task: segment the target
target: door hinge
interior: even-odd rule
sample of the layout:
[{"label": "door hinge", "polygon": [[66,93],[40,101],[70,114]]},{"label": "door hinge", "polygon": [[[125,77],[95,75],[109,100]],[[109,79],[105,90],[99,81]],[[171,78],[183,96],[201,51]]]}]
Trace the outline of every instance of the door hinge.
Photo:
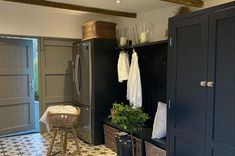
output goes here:
[{"label": "door hinge", "polygon": [[168,104],[168,108],[171,109],[171,101],[169,99]]},{"label": "door hinge", "polygon": [[172,46],[172,37],[170,37],[169,42],[170,46]]}]

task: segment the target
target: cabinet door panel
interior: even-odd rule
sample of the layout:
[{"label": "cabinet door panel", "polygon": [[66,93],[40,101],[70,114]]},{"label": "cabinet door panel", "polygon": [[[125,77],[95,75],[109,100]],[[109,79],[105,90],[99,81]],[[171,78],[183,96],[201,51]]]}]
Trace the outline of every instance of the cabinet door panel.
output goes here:
[{"label": "cabinet door panel", "polygon": [[196,16],[192,18],[170,23],[170,34],[173,39],[173,44],[169,51],[169,59],[170,87],[171,88],[169,96],[172,102],[172,108],[170,111],[170,156],[200,156],[204,155],[206,119],[206,87],[200,86],[200,81],[207,79],[207,33],[208,29],[207,16],[201,15],[203,16]]},{"label": "cabinet door panel", "polygon": [[215,83],[214,87],[208,89],[209,96],[208,101],[208,138],[207,149],[208,155],[218,156],[216,155],[235,156],[235,8],[231,8],[229,9],[214,13],[209,16],[210,21],[210,25],[209,54],[209,80],[214,81]]},{"label": "cabinet door panel", "polygon": [[190,134],[184,135],[186,134],[176,130],[175,132],[174,145],[174,151],[175,151],[174,155],[179,156],[197,156],[202,155],[202,151],[197,149],[200,149],[200,145],[199,147],[200,142],[198,141],[200,141],[197,137],[197,135]]}]

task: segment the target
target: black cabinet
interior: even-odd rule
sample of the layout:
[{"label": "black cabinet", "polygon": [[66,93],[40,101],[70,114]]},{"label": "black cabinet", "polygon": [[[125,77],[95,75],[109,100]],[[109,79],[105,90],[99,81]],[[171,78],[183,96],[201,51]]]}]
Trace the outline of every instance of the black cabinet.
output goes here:
[{"label": "black cabinet", "polygon": [[171,18],[169,21],[169,30],[170,42],[168,54],[168,98],[169,102],[168,119],[168,156],[235,156],[235,3],[232,2],[227,4],[208,9],[203,10],[190,14]]},{"label": "black cabinet", "polygon": [[235,156],[235,90],[235,6],[231,7],[231,8],[213,13],[209,15],[209,48],[208,71],[208,81],[214,82],[213,87],[209,86],[207,91],[208,95],[207,118],[207,147],[206,156]]}]

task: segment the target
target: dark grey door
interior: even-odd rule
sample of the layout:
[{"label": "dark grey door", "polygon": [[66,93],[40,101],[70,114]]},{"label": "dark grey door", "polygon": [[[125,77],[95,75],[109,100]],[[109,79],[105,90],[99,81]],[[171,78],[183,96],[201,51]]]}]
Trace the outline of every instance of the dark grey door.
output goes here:
[{"label": "dark grey door", "polygon": [[0,136],[25,131],[32,130],[35,128],[34,115],[35,117],[34,102],[34,92],[32,84],[33,76],[33,44],[31,40],[17,39],[0,38]]},{"label": "dark grey door", "polygon": [[204,82],[207,80],[207,59],[208,19],[206,15],[202,15],[200,16],[196,16],[191,18],[178,21],[170,21],[170,35],[174,44],[170,47],[169,54],[169,74],[170,79],[169,82],[170,87],[169,98],[171,100],[170,119],[170,125],[169,156],[203,156],[205,153],[205,140],[206,118],[206,105],[207,89]]},{"label": "dark grey door", "polygon": [[214,83],[213,87],[208,86],[208,116],[207,141],[208,139],[207,148],[207,156],[235,156],[235,8],[231,8],[226,10],[225,10],[214,13],[209,16],[210,25],[209,26],[210,31],[209,34],[209,66],[208,70],[209,74],[208,81]]}]

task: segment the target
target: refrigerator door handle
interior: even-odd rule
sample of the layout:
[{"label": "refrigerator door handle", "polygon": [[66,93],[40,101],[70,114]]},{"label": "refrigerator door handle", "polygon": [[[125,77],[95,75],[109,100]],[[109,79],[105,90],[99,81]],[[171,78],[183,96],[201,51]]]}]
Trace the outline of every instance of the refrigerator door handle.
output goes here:
[{"label": "refrigerator door handle", "polygon": [[[78,68],[81,68],[80,61],[80,55],[78,54],[76,55],[75,66],[75,84],[76,90],[78,95],[80,95],[80,83],[78,77],[78,70],[81,70]],[[81,72],[79,72],[80,82],[81,80]]]},{"label": "refrigerator door handle", "polygon": [[72,65],[72,82],[75,83],[75,62],[73,60]]},{"label": "refrigerator door handle", "polygon": [[91,106],[92,104],[92,91],[93,89],[92,90],[93,86],[92,82],[93,80],[93,73],[92,75],[93,71],[93,67],[92,52],[92,48],[91,43],[90,41],[88,46],[89,50],[89,64],[90,62],[89,67],[89,102]]}]

